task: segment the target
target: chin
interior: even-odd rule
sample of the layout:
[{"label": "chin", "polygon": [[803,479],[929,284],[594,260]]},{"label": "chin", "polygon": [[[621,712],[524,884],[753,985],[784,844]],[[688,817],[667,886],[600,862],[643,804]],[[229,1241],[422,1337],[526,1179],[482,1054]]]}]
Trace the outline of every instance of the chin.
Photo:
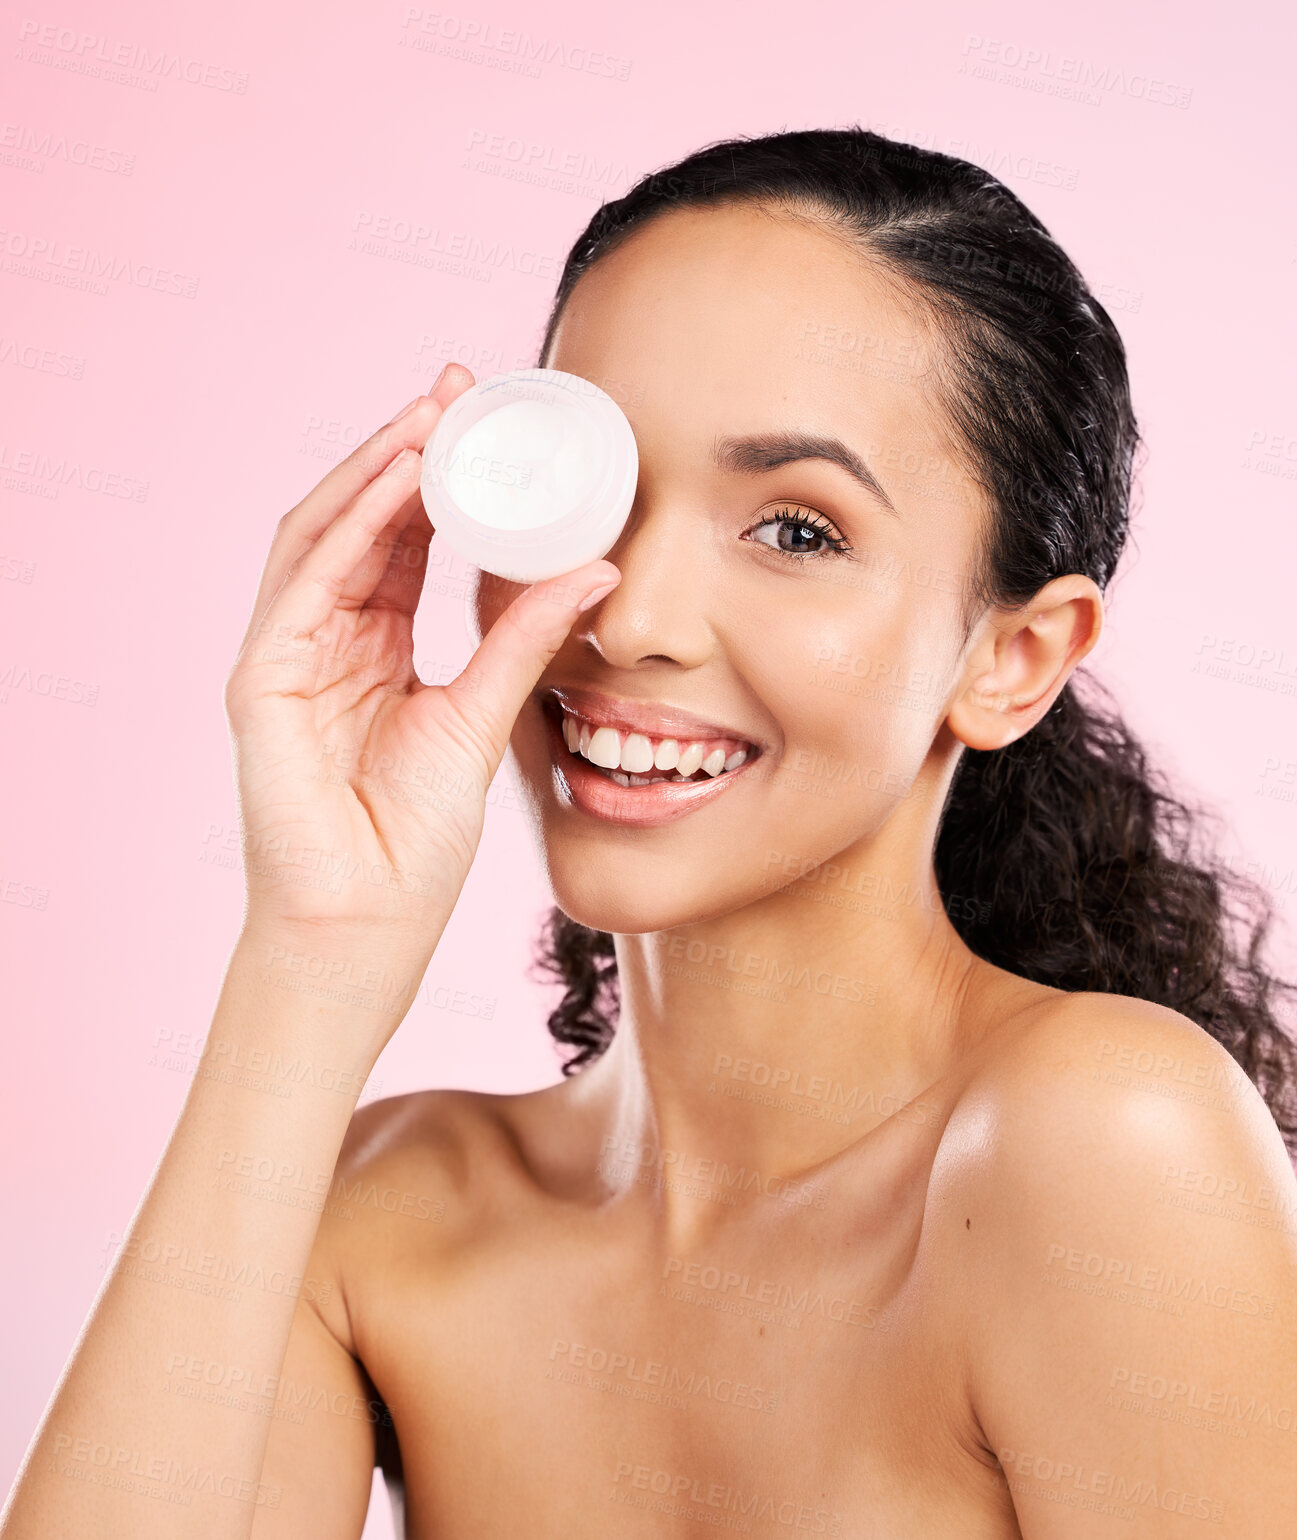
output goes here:
[{"label": "chin", "polygon": [[551,859],[550,878],[555,904],[575,921],[590,928],[615,934],[630,935],[673,930],[716,917],[742,906],[744,898],[734,895],[716,895],[713,907],[700,907],[696,894],[688,904],[670,896],[670,887],[682,888],[688,883],[665,884],[666,890],[656,895],[645,886],[642,872],[618,877],[610,871],[606,877],[595,877],[588,870],[580,875],[557,872]]}]

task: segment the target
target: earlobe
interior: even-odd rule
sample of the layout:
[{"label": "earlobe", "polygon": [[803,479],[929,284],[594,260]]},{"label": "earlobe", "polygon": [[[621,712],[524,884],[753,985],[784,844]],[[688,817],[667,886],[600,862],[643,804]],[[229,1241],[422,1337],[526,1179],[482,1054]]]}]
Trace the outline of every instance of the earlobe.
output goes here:
[{"label": "earlobe", "polygon": [[1076,573],[1050,581],[1026,607],[987,616],[986,634],[968,656],[970,679],[949,713],[948,724],[956,737],[971,748],[988,751],[1003,747],[1027,733],[1049,709],[1075,669],[1099,641],[1105,618],[1101,593],[1094,581]]},{"label": "earlobe", "polygon": [[1052,691],[1048,697],[1037,700],[973,685],[950,712],[949,722],[954,735],[969,747],[985,751],[1001,748],[1025,734],[1048,709],[1058,691]]}]

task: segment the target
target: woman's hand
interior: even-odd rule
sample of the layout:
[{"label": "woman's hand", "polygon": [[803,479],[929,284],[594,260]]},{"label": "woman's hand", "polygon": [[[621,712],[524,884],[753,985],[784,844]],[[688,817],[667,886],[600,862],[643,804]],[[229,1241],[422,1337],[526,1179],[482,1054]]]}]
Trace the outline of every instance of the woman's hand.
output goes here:
[{"label": "woman's hand", "polygon": [[434,387],[331,471],[280,523],[267,562],[247,634],[225,687],[225,705],[234,742],[247,886],[246,930],[296,924],[366,926],[435,943],[458,897],[480,840],[487,789],[499,765],[520,707],[571,628],[583,599],[616,584],[621,574],[600,560],[524,590],[498,618],[461,674],[445,687],[422,684],[413,667],[412,627],[433,532],[419,492],[421,450],[444,409],[475,382],[469,372],[451,364]]}]

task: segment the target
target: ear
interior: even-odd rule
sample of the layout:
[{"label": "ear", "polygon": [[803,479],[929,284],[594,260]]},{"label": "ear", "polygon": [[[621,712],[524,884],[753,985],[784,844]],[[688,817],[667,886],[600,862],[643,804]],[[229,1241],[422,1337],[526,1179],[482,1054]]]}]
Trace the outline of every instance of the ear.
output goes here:
[{"label": "ear", "polygon": [[1024,735],[1048,711],[1075,668],[1096,645],[1104,624],[1104,604],[1097,583],[1082,575],[1072,574],[1051,580],[1020,610],[994,609],[983,619],[981,633],[967,655],[964,687],[947,716],[953,735],[972,749],[998,749]]}]

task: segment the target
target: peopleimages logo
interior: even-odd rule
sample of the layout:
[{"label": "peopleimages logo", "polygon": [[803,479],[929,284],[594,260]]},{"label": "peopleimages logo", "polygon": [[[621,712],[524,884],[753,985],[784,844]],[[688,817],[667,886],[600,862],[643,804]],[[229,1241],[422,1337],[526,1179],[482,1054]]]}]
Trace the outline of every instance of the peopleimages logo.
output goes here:
[{"label": "peopleimages logo", "polygon": [[836,1296],[804,1284],[796,1286],[773,1279],[753,1278],[751,1274],[677,1257],[667,1257],[662,1276],[668,1282],[674,1281],[707,1294],[717,1294],[839,1323],[875,1327],[879,1308],[847,1296]]},{"label": "peopleimages logo", "polygon": [[774,1198],[804,1207],[825,1208],[828,1199],[822,1188],[811,1182],[795,1182],[789,1178],[766,1174],[743,1166],[731,1167],[727,1162],[711,1157],[702,1157],[645,1142],[608,1135],[603,1142],[600,1170],[665,1173],[681,1180],[707,1184],[728,1196],[740,1192]]},{"label": "peopleimages logo", "polygon": [[1276,1428],[1287,1433],[1297,1432],[1297,1414],[1288,1402],[1276,1404],[1252,1391],[1243,1392],[1218,1386],[1201,1386],[1192,1382],[1146,1370],[1117,1366],[1113,1371],[1105,1404],[1116,1405],[1125,1410],[1137,1410],[1161,1420],[1187,1422],[1207,1427],[1214,1423],[1233,1436],[1246,1436],[1247,1425]]},{"label": "peopleimages logo", "polygon": [[871,1005],[877,988],[851,975],[838,975],[825,970],[812,970],[809,965],[784,958],[758,953],[742,953],[733,948],[674,935],[658,938],[664,955],[713,969],[723,968],[728,972],[792,988],[804,988],[815,994],[856,1002],[864,1001],[868,995]]},{"label": "peopleimages logo", "polygon": [[101,74],[111,79],[115,71],[135,71],[155,91],[158,79],[169,78],[185,83],[239,95],[245,95],[249,80],[248,73],[186,57],[179,53],[111,39],[100,33],[28,18],[19,23],[19,58],[27,62],[55,65],[93,76]]},{"label": "peopleimages logo", "polygon": [[1104,93],[1126,96],[1152,104],[1187,109],[1192,99],[1192,88],[1170,83],[1146,72],[1099,64],[1083,58],[1057,54],[1048,49],[970,35],[966,40],[960,73],[1061,96],[1076,97],[1092,104],[1102,103]]},{"label": "peopleimages logo", "polygon": [[554,38],[540,37],[512,28],[500,28],[489,20],[462,17],[417,6],[407,6],[403,13],[400,45],[426,51],[439,48],[482,63],[490,54],[511,58],[534,75],[538,64],[555,64],[574,71],[624,81],[628,80],[633,61]]},{"label": "peopleimages logo", "polygon": [[[1220,1500],[1140,1477],[1090,1467],[1072,1461],[1002,1448],[996,1454],[1013,1492],[1104,1513],[1127,1522],[1138,1516],[1136,1510],[1154,1508],[1218,1525],[1224,1521],[1225,1503]],[[1095,1509],[1095,1499],[1103,1499],[1106,1506]]]},{"label": "peopleimages logo", "polygon": [[1060,1242],[1051,1242],[1045,1260],[1045,1278],[1050,1282],[1066,1271],[1090,1286],[1083,1291],[1092,1294],[1125,1289],[1133,1291],[1132,1297],[1161,1298],[1178,1308],[1171,1313],[1181,1313],[1184,1303],[1196,1303],[1223,1310],[1273,1319],[1276,1301],[1273,1297],[1237,1286],[1222,1279],[1199,1277],[1157,1263],[1084,1251]]},{"label": "peopleimages logo", "polygon": [[863,1112],[922,1124],[935,1122],[940,1113],[938,1105],[887,1093],[876,1094],[874,1090],[793,1068],[718,1052],[715,1057],[711,1074],[713,1079],[723,1076],[734,1082],[817,1103],[823,1103],[846,1114],[842,1121],[849,1121],[852,1113]]},{"label": "peopleimages logo", "polygon": [[55,490],[68,487],[98,495],[137,502],[147,502],[150,482],[101,467],[83,464],[78,458],[61,453],[50,453],[0,442],[0,483],[11,485],[25,478]]},{"label": "peopleimages logo", "polygon": [[[563,1379],[558,1367],[605,1377],[611,1383],[624,1382],[678,1397],[696,1396],[736,1408],[774,1413],[779,1402],[776,1392],[731,1377],[608,1348],[554,1338],[549,1352],[550,1368],[546,1378]],[[606,1388],[596,1383],[592,1388]]]},{"label": "peopleimages logo", "polygon": [[107,283],[122,280],[133,287],[192,299],[197,295],[199,278],[165,267],[83,245],[67,243],[57,238],[4,228],[0,233],[0,250],[4,272],[70,287],[85,287],[98,294],[107,294]]},{"label": "peopleimages logo", "polygon": [[527,491],[530,486],[533,467],[529,464],[523,464],[468,451],[460,447],[446,463],[446,473]]},{"label": "peopleimages logo", "polygon": [[104,1247],[103,1265],[106,1269],[115,1252],[118,1272],[238,1302],[244,1289],[253,1289],[324,1304],[332,1295],[332,1283],[274,1268],[267,1271],[263,1264],[208,1251],[197,1251],[187,1245],[145,1235],[122,1236],[113,1231]]},{"label": "peopleimages logo", "polygon": [[[843,1515],[805,1502],[736,1487],[692,1474],[618,1461],[614,1473],[612,1497],[631,1506],[651,1506],[646,1497],[636,1502],[636,1493],[650,1494],[664,1500],[660,1511],[678,1512],[682,1508],[713,1508],[734,1516],[738,1526],[746,1530],[753,1520],[781,1525],[807,1533],[837,1536],[842,1532]],[[720,1524],[719,1518],[685,1513],[707,1523]]]}]

